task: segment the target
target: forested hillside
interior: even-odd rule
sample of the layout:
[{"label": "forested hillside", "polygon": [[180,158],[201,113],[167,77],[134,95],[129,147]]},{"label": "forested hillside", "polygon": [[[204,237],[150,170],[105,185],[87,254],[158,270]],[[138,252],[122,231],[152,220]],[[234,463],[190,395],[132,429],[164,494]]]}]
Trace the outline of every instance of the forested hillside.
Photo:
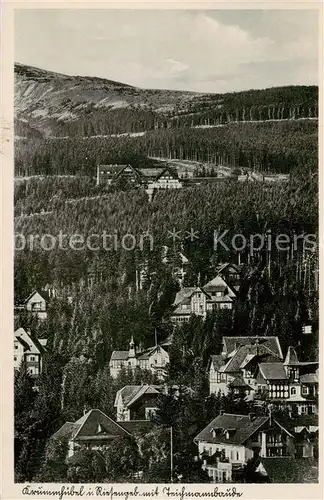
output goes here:
[{"label": "forested hillside", "polygon": [[[182,394],[177,403],[167,399],[160,404],[158,431],[137,438],[143,453],[138,466],[148,471],[147,481],[169,480],[166,456],[160,456],[152,469],[148,459],[158,450],[169,453],[168,425],[175,428],[175,463],[181,472],[183,481],[202,480],[200,466],[194,461],[193,438],[221,409],[234,413],[247,413],[252,410],[247,403],[234,401],[232,397],[208,398],[206,370],[209,355],[219,353],[223,335],[278,335],[284,354],[289,345],[296,347],[301,360],[313,360],[318,358],[318,158],[317,87],[287,87],[216,95],[185,92],[144,90],[102,79],[62,75],[17,64],[16,69],[15,118],[15,302],[21,304],[33,290],[55,290],[56,296],[49,299],[47,320],[41,323],[26,313],[16,318],[16,326],[30,330],[35,337],[48,339],[38,393],[32,392],[32,382],[22,366],[15,376],[15,471],[17,481],[66,481],[66,467],[62,458],[66,450],[53,450],[48,438],[66,421],[72,422],[80,417],[84,408],[99,408],[115,419],[115,392],[126,384],[155,383],[151,373],[136,371],[133,375],[123,371],[115,381],[110,377],[109,360],[113,350],[127,349],[132,335],[137,345],[148,347],[173,336],[167,383],[189,388],[189,394]],[[266,172],[291,174],[287,183],[238,182],[232,179],[180,189],[160,190],[150,203],[144,189],[113,185],[96,185],[95,178],[97,164],[129,163],[134,167],[151,167],[157,158],[190,160],[206,164]],[[180,287],[172,272],[179,264],[181,250],[189,262],[183,286],[204,285],[216,275],[216,265],[226,262],[242,264],[242,282],[233,309],[210,312],[205,319],[194,315],[189,323],[174,328],[170,320],[173,300]],[[106,459],[111,465],[111,481],[129,472],[119,468],[134,456],[128,446],[122,446]],[[73,249],[68,239],[74,234],[99,245],[96,249],[83,245]],[[90,456],[87,469],[78,480],[100,481]],[[266,244],[252,251],[251,237],[256,234],[264,236]],[[240,251],[230,243],[236,234],[246,239],[247,243]],[[225,231],[228,248],[215,244],[215,235]],[[274,242],[278,235],[286,235],[289,243],[281,249]],[[165,244],[171,253],[168,263],[163,263],[162,256]],[[125,234],[136,244],[131,249],[122,244]],[[302,326],[311,324],[312,334],[303,335]],[[108,247],[104,248],[103,235],[108,235]]]}]

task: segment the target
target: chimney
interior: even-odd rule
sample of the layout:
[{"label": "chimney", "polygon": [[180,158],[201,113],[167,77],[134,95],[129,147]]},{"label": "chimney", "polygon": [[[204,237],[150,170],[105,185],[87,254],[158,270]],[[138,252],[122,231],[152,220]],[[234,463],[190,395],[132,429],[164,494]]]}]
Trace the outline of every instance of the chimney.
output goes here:
[{"label": "chimney", "polygon": [[223,415],[224,414],[224,410],[220,410],[219,412],[219,416]]}]

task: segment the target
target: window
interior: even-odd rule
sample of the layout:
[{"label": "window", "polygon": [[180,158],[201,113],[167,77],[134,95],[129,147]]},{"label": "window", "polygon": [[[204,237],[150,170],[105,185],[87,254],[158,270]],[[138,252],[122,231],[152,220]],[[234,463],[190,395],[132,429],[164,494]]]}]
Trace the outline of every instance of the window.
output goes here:
[{"label": "window", "polygon": [[239,460],[240,459],[239,454],[239,452],[236,452],[236,460]]},{"label": "window", "polygon": [[296,389],[297,388],[293,387],[291,389],[291,395],[296,395]]},{"label": "window", "polygon": [[35,356],[29,356],[29,361],[35,361]]},{"label": "window", "polygon": [[14,349],[18,349],[18,345],[13,346],[16,348]]},{"label": "window", "polygon": [[302,393],[303,395],[307,395],[309,394],[309,390],[307,386],[303,386],[302,389]]},{"label": "window", "polygon": [[17,356],[14,356],[14,361],[17,361]]},{"label": "window", "polygon": [[306,405],[301,405],[300,408],[300,413],[301,415],[305,415],[308,414],[308,406]]}]

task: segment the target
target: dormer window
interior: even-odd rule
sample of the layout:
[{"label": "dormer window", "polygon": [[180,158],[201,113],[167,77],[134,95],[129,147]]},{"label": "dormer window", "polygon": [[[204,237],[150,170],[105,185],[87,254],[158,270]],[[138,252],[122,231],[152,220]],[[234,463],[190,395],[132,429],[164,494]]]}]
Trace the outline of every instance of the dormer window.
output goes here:
[{"label": "dormer window", "polygon": [[210,432],[211,432],[213,438],[217,438],[216,437],[217,432],[215,428],[212,428]]}]

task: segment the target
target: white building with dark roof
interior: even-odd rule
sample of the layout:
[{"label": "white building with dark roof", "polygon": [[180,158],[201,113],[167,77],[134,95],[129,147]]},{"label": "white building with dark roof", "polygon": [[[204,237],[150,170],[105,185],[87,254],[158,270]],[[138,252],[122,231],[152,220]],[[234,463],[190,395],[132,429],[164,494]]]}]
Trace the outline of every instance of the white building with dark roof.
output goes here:
[{"label": "white building with dark roof", "polygon": [[146,350],[138,352],[135,345],[133,337],[130,342],[128,351],[113,351],[110,360],[110,373],[113,378],[117,378],[122,369],[131,370],[138,368],[151,371],[151,373],[156,375],[158,379],[163,379],[166,374],[167,365],[169,364],[169,354],[161,345],[157,345]]},{"label": "white building with dark roof", "polygon": [[253,414],[245,415],[239,415],[222,413],[213,420],[198,434],[194,440],[198,447],[198,453],[203,462],[203,467],[214,482],[226,483],[235,480],[235,476],[241,473],[249,460],[258,457],[273,457],[294,456],[294,435],[277,421],[268,416],[257,417]]},{"label": "white building with dark roof", "polygon": [[151,420],[152,416],[154,415],[157,408],[157,402],[160,395],[165,393],[164,387],[159,385],[150,385],[147,384],[143,385],[129,385],[125,386],[117,392],[114,405],[116,409],[117,421],[140,421]]},{"label": "white building with dark roof", "polygon": [[174,309],[170,318],[172,322],[176,323],[189,321],[190,316],[194,314],[198,316],[206,317],[207,313],[216,309],[232,309],[236,294],[232,288],[231,289],[221,276],[217,276],[202,287],[183,287],[176,295],[173,305]]},{"label": "white building with dark roof", "polygon": [[86,447],[93,450],[98,450],[109,445],[113,441],[127,437],[131,437],[131,434],[119,424],[98,409],[92,409],[83,415],[81,418],[74,422],[66,422],[52,437],[52,439],[63,441],[68,443],[68,459]]},{"label": "white building with dark roof", "polygon": [[37,378],[42,371],[42,358],[46,351],[47,339],[38,339],[22,328],[20,326],[14,333],[14,369],[19,369],[20,366],[23,360],[26,362],[26,366],[29,373],[33,378]]}]

